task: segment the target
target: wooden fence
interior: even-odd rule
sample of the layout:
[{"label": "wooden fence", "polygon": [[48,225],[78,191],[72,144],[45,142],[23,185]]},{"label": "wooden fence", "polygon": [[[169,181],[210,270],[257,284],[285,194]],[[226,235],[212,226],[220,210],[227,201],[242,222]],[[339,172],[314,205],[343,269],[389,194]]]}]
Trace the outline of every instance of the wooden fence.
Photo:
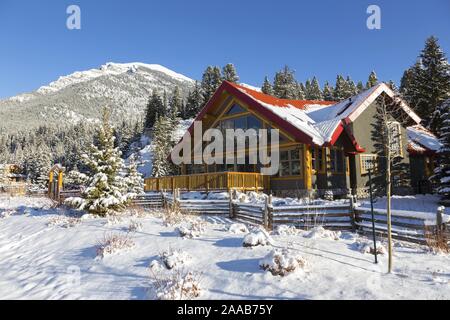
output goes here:
[{"label": "wooden fence", "polygon": [[22,183],[18,182],[20,183],[13,183],[1,184],[0,187],[0,193],[6,193],[10,195],[11,196],[17,196],[24,195],[27,193],[28,189],[28,185],[26,183]]},{"label": "wooden fence", "polygon": [[145,191],[172,191],[178,189],[188,191],[228,191],[232,190],[251,191],[255,191],[264,190],[268,183],[269,178],[258,173],[230,172],[223,172],[221,173],[210,173],[174,176],[155,178],[149,178],[145,179]]}]

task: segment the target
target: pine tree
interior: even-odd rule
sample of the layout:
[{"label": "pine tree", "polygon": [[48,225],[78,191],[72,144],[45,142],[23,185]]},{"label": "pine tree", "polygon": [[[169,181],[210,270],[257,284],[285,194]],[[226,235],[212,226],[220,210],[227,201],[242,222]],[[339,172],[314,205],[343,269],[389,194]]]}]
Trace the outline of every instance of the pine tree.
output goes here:
[{"label": "pine tree", "polygon": [[311,83],[311,87],[310,89],[309,96],[308,100],[323,100],[323,95],[318,81],[316,77],[313,77],[313,79]]},{"label": "pine tree", "polygon": [[422,71],[418,73],[418,80],[419,94],[415,109],[424,120],[428,127],[438,135],[442,124],[441,117],[435,112],[442,103],[450,97],[450,66],[444,53],[438,43],[438,39],[434,37],[430,37],[426,41],[425,47],[420,56],[421,62],[423,67]]},{"label": "pine tree", "polygon": [[296,86],[296,99],[300,100],[304,100],[306,99],[305,88],[303,84],[301,83],[297,83]]},{"label": "pine tree", "polygon": [[201,85],[203,96],[203,100],[205,104],[207,103],[222,83],[222,77],[220,68],[216,66],[208,66],[204,73],[203,73]]},{"label": "pine tree", "polygon": [[35,185],[40,188],[47,188],[49,172],[51,168],[52,164],[52,154],[50,149],[42,142],[36,145],[36,149],[28,157],[25,163],[27,175],[27,178]]},{"label": "pine tree", "polygon": [[129,163],[126,167],[126,174],[124,179],[126,186],[126,198],[128,202],[132,199],[139,195],[144,193],[144,180],[142,174],[138,170],[137,157],[133,155],[129,159]]},{"label": "pine tree", "polygon": [[167,110],[164,105],[163,101],[156,90],[154,90],[151,96],[147,105],[144,125],[144,129],[147,130],[151,130],[156,120],[157,116],[165,116],[167,111]]},{"label": "pine tree", "polygon": [[230,63],[226,65],[222,68],[223,80],[228,81],[233,83],[237,83],[239,81],[239,77],[237,74],[237,72],[234,65]]},{"label": "pine tree", "polygon": [[183,103],[183,101],[180,90],[178,86],[176,86],[173,91],[169,102],[170,112],[172,114],[176,114],[177,116],[181,116],[181,114],[184,108]]},{"label": "pine tree", "polygon": [[347,89],[346,91],[347,84],[344,78],[340,75],[338,75],[337,78],[335,87],[334,92],[334,100],[339,102],[347,98]]},{"label": "pine tree", "polygon": [[440,137],[439,136],[442,146],[438,152],[438,165],[435,170],[435,175],[431,178],[436,182],[438,194],[443,198],[443,205],[450,206],[450,99],[448,99],[439,107],[441,124]]},{"label": "pine tree", "polygon": [[263,85],[261,89],[263,93],[269,95],[273,95],[273,89],[272,85],[269,80],[267,76],[266,76],[264,80]]},{"label": "pine tree", "polygon": [[376,85],[377,85],[378,81],[377,75],[376,75],[375,71],[372,71],[369,76],[368,80],[366,84],[366,89],[369,89]]},{"label": "pine tree", "polygon": [[363,85],[362,81],[358,81],[357,86],[357,90],[358,94],[364,91],[365,89],[364,85]]},{"label": "pine tree", "polygon": [[273,86],[274,96],[275,96],[281,99],[296,99],[297,93],[298,95],[297,88],[297,81],[295,80],[294,71],[290,70],[288,66],[285,66],[282,70],[276,73]]},{"label": "pine tree", "polygon": [[346,98],[348,98],[354,96],[358,94],[358,90],[354,82],[349,75],[348,77],[347,75],[346,82]]},{"label": "pine tree", "polygon": [[123,161],[121,158],[121,153],[119,149],[114,147],[114,140],[113,129],[110,124],[109,115],[109,109],[103,109],[102,124],[97,131],[95,142],[90,148],[89,153],[82,156],[89,170],[88,177],[87,187],[82,193],[81,198],[68,198],[66,203],[80,210],[85,210],[92,214],[103,216],[113,215],[123,210],[125,206],[126,198],[123,193],[124,189],[124,180],[119,174],[123,167]]},{"label": "pine tree", "polygon": [[185,109],[185,118],[187,119],[191,118],[195,118],[200,111],[204,103],[202,91],[200,87],[196,81],[193,91],[189,93],[188,97],[187,98]]},{"label": "pine tree", "polygon": [[328,82],[325,82],[324,88],[323,91],[323,97],[325,101],[334,101],[334,94],[333,89]]},{"label": "pine tree", "polygon": [[397,86],[393,80],[390,80],[387,84],[391,90],[393,90],[395,92],[399,92],[399,90]]},{"label": "pine tree", "polygon": [[170,119],[163,117],[159,117],[156,122],[154,127],[153,134],[152,150],[153,152],[153,158],[152,177],[161,177],[169,175],[174,171],[173,165],[169,162],[168,158],[172,149],[173,145],[173,132],[174,128],[172,128]]}]

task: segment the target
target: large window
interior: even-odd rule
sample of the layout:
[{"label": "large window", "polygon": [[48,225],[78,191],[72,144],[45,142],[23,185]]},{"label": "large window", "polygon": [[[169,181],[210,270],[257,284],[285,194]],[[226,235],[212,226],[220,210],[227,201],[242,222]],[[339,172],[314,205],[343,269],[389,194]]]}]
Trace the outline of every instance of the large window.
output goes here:
[{"label": "large window", "polygon": [[332,173],[344,173],[345,171],[345,156],[343,150],[334,148],[333,148],[331,149],[330,150],[330,168]]},{"label": "large window", "polygon": [[391,144],[391,148],[392,156],[395,157],[402,157],[402,150],[401,127],[400,123],[396,122],[389,122],[388,125]]},{"label": "large window", "polygon": [[316,147],[312,147],[311,150],[311,160],[312,170],[316,172],[317,173],[324,173],[325,171],[325,149]]},{"label": "large window", "polygon": [[377,167],[377,162],[378,156],[375,154],[361,154],[360,156],[361,174],[367,174],[369,170],[375,171]]},{"label": "large window", "polygon": [[283,177],[284,176],[297,176],[301,175],[301,157],[300,150],[296,149],[294,150],[290,150],[280,151],[280,163],[279,176]]},{"label": "large window", "polygon": [[245,113],[247,111],[239,105],[238,104],[234,104],[229,110],[226,114],[227,115],[232,115],[241,113]]}]

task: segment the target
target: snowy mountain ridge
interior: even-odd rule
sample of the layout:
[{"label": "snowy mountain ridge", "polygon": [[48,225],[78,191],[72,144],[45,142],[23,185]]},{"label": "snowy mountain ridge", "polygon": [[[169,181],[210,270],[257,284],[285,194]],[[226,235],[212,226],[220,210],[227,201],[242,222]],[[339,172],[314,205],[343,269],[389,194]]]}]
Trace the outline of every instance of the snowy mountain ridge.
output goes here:
[{"label": "snowy mountain ridge", "polygon": [[56,125],[72,125],[82,122],[95,122],[99,119],[102,107],[109,106],[112,110],[112,121],[119,121],[142,118],[149,97],[155,89],[162,94],[165,90],[169,96],[174,87],[179,87],[183,97],[194,87],[194,80],[158,64],[148,64],[139,62],[129,63],[117,63],[109,62],[96,69],[75,72],[41,87],[36,91],[22,94],[0,101],[0,129],[7,133],[19,130],[27,130],[54,123]]}]

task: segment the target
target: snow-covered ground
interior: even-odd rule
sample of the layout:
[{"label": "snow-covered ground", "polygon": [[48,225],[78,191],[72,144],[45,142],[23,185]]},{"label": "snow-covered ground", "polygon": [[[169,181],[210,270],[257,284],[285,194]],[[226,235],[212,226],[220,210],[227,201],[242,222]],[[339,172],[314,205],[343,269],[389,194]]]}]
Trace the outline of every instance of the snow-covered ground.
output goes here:
[{"label": "snow-covered ground", "polygon": [[[368,240],[349,233],[335,233],[320,229],[307,232],[273,232],[268,246],[242,247],[246,228],[230,228],[232,222],[226,218],[216,217],[202,217],[207,223],[198,237],[180,238],[175,226],[165,226],[161,218],[151,215],[140,217],[127,216],[117,223],[108,223],[107,219],[86,216],[81,219],[71,219],[64,216],[70,212],[52,208],[52,203],[47,199],[22,197],[9,199],[0,196],[0,299],[145,299],[153,294],[149,266],[165,252],[170,256],[177,251],[176,260],[180,264],[180,257],[190,257],[183,268],[197,272],[201,289],[200,299],[450,299],[450,256],[430,253],[422,246],[395,242],[394,274],[386,275],[387,257],[381,256],[379,265],[373,264],[373,256],[366,253]],[[130,242],[125,251],[97,258],[99,242],[113,234],[128,235]],[[275,276],[261,268],[260,264],[269,268],[297,266],[297,270],[288,273],[285,277]]]}]

